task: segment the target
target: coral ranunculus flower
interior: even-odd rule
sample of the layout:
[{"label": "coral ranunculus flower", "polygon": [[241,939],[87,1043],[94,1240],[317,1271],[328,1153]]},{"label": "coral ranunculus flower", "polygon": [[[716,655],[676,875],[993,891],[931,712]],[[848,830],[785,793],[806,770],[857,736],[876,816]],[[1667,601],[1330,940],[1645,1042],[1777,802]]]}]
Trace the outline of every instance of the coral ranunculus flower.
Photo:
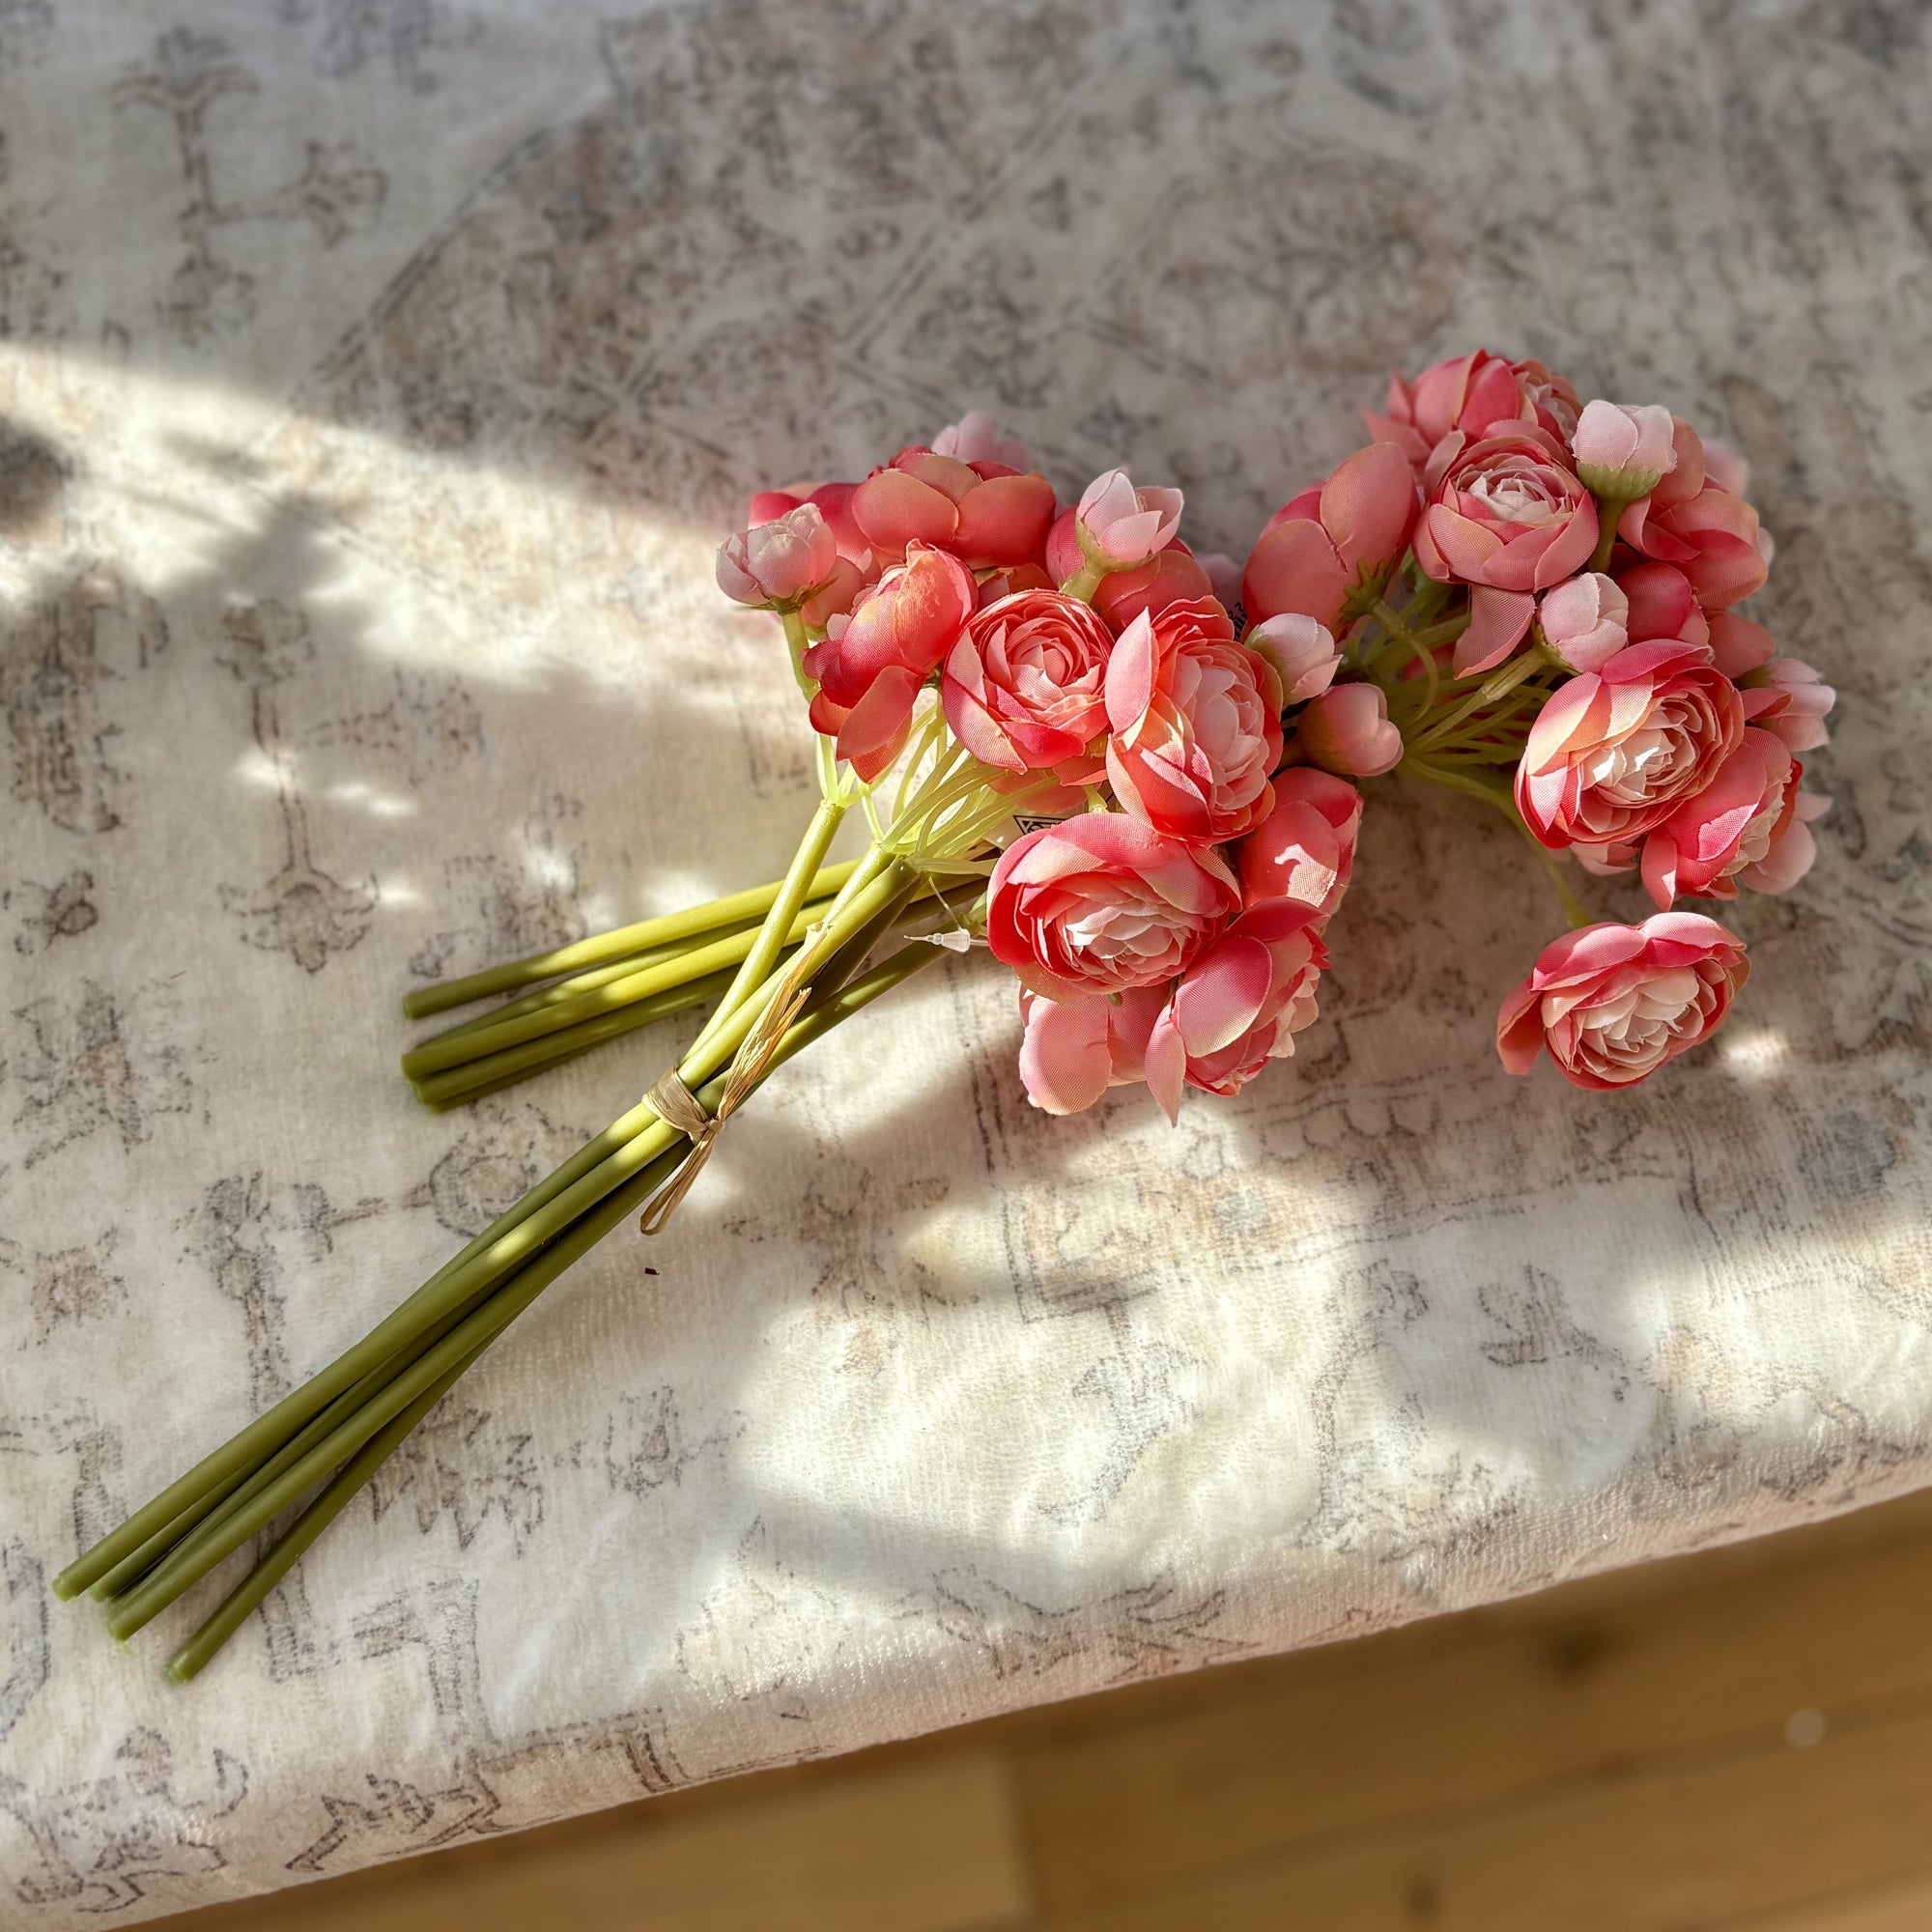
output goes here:
[{"label": "coral ranunculus flower", "polygon": [[1504,1065],[1511,1073],[1525,1074],[1545,1048],[1565,1078],[1579,1088],[1605,1092],[1635,1084],[1671,1059],[1707,1039],[1723,1019],[1749,972],[1743,942],[1712,919],[1689,913],[1662,913],[1635,926],[1602,923],[1563,935],[1544,950],[1531,972],[1503,1001],[1497,1021],[1497,1047]]},{"label": "coral ranunculus flower", "polygon": [[1176,1119],[1183,1084],[1228,1097],[1236,1093],[1272,1059],[1293,1053],[1293,1036],[1316,1018],[1316,989],[1327,957],[1309,907],[1293,900],[1274,900],[1253,906],[1179,979],[1172,1001],[1155,1021],[1144,1052],[1144,1078],[1170,1120]]},{"label": "coral ranunculus flower", "polygon": [[1490,437],[1460,451],[1435,483],[1415,530],[1415,554],[1421,568],[1433,579],[1522,593],[1552,587],[1583,567],[1593,552],[1599,535],[1595,501],[1571,466],[1568,452],[1554,438],[1530,425]]},{"label": "coral ranunculus flower", "polygon": [[1089,743],[1108,727],[1102,684],[1114,639],[1091,607],[1052,589],[1031,589],[1005,597],[974,613],[946,660],[941,688],[943,710],[955,738],[981,762],[1016,772],[1048,770],[1079,758]]},{"label": "coral ranunculus flower", "polygon": [[1122,633],[1107,665],[1105,701],[1110,729],[1106,769],[1123,810],[1159,831],[1213,843],[1240,836],[1259,824],[1273,803],[1267,781],[1282,756],[1282,691],[1272,664],[1235,638],[1232,621],[1216,600],[1204,599],[1171,605],[1152,617],[1143,613]]},{"label": "coral ranunculus flower", "polygon": [[1006,849],[993,873],[988,894],[987,941],[994,955],[1012,968],[1026,986],[1050,1001],[1164,984],[1185,970],[1240,908],[1237,880],[1212,849],[1169,837],[1119,812],[1089,812],[1030,833]]},{"label": "coral ranunculus flower", "polygon": [[1273,779],[1274,808],[1239,846],[1238,863],[1243,894],[1249,906],[1272,899],[1293,899],[1314,907],[1317,924],[1324,923],[1339,905],[1351,874],[1362,811],[1362,794],[1346,780],[1309,766],[1293,766]]},{"label": "coral ranunculus flower", "polygon": [[1681,802],[1704,787],[1741,741],[1746,720],[1737,690],[1711,662],[1708,648],[1667,640],[1630,645],[1595,671],[1559,684],[1535,720],[1517,772],[1516,799],[1525,822],[1541,842],[1554,850],[1577,843],[1602,846],[1635,840],[1667,819]]}]

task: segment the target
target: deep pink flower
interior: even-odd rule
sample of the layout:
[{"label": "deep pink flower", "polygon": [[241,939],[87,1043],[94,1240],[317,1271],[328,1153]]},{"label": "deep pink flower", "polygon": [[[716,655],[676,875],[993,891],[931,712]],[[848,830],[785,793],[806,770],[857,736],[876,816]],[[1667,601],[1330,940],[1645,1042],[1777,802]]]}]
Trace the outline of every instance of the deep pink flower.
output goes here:
[{"label": "deep pink flower", "polygon": [[1052,589],[1033,589],[1007,596],[974,613],[946,660],[941,688],[945,716],[956,739],[981,762],[1015,772],[1047,770],[1079,758],[1089,743],[1108,728],[1102,685],[1113,638],[1091,607]]},{"label": "deep pink flower", "polygon": [[1214,850],[1172,838],[1120,812],[1088,812],[1029,833],[1006,850],[995,868],[988,894],[987,937],[990,949],[1031,990],[1052,1001],[1164,984],[1185,970],[1239,910],[1239,885]]},{"label": "deep pink flower", "polygon": [[896,556],[916,541],[947,550],[973,568],[1021,563],[1038,556],[1057,510],[1052,486],[1037,472],[1018,472],[989,460],[967,463],[917,445],[900,451],[856,487],[851,501],[852,515],[873,548],[883,555]]},{"label": "deep pink flower", "polygon": [[[1031,974],[1020,1001],[1026,1031],[1019,1065],[1031,1099],[1045,1111],[1067,1114],[1093,1104],[1109,1086],[1144,1079],[1173,1120],[1184,1086],[1232,1095],[1271,1059],[1292,1053],[1293,1036],[1316,1017],[1316,989],[1327,957],[1319,939],[1323,917],[1309,897],[1276,894],[1252,896],[1240,916],[1198,950],[1179,974],[1113,993],[1066,992],[1050,999],[1039,996]],[[1335,866],[1303,852],[1299,863],[1283,866],[1303,885],[1320,884],[1331,905],[1342,890]],[[1347,867],[1333,822],[1317,812],[1310,838]],[[1336,812],[1343,821],[1352,849],[1352,816]]]},{"label": "deep pink flower", "polygon": [[1556,688],[1536,718],[1516,775],[1516,799],[1527,826],[1545,845],[1557,849],[1576,843],[1603,846],[1635,840],[1665,820],[1683,800],[1703,787],[1739,744],[1746,720],[1736,688],[1711,664],[1708,648],[1668,641],[1632,644],[1594,672],[1568,679]]},{"label": "deep pink flower", "polygon": [[1708,783],[1682,803],[1643,842],[1641,861],[1642,881],[1660,910],[1668,910],[1677,896],[1735,898],[1738,876],[1761,865],[1793,817],[1801,768],[1781,742],[1769,731],[1747,726],[1736,750],[1719,766]]},{"label": "deep pink flower", "polygon": [[1571,385],[1532,359],[1512,363],[1479,349],[1466,355],[1438,362],[1406,384],[1398,374],[1390,379],[1386,415],[1363,412],[1372,437],[1399,445],[1419,476],[1436,448],[1453,434],[1472,442],[1518,422],[1534,423],[1565,441],[1577,421],[1577,400]]},{"label": "deep pink flower", "polygon": [[1315,619],[1298,612],[1284,612],[1253,626],[1243,639],[1247,646],[1263,655],[1274,668],[1282,689],[1284,706],[1304,703],[1328,689],[1341,663],[1341,655],[1329,631]]},{"label": "deep pink flower", "polygon": [[715,572],[720,587],[736,602],[756,608],[777,609],[798,606],[809,593],[831,581],[840,560],[834,534],[817,506],[807,503],[786,511],[778,518],[734,534],[718,548]]},{"label": "deep pink flower", "polygon": [[1540,601],[1538,619],[1546,643],[1576,672],[1598,670],[1629,643],[1630,604],[1626,592],[1603,573],[1586,572],[1548,590]]},{"label": "deep pink flower", "polygon": [[[1151,560],[1132,569],[1105,572],[1092,597],[1093,606],[1117,637],[1143,611],[1152,616],[1172,604],[1213,597],[1222,602],[1208,573],[1184,542],[1176,536]],[[1069,509],[1061,515],[1050,529],[1044,548],[1047,573],[1057,585],[1066,585],[1087,567],[1076,531],[1076,511]]]},{"label": "deep pink flower", "polygon": [[1379,684],[1353,682],[1329,688],[1310,702],[1298,717],[1294,742],[1302,756],[1324,771],[1347,777],[1374,777],[1393,770],[1405,753],[1401,730],[1388,719],[1385,696]]},{"label": "deep pink flower", "polygon": [[1275,804],[1259,827],[1240,843],[1238,865],[1244,901],[1250,906],[1276,899],[1292,899],[1314,908],[1318,930],[1338,907],[1350,878],[1362,810],[1361,792],[1342,779],[1306,765],[1291,767],[1272,780]]},{"label": "deep pink flower", "polygon": [[1536,427],[1520,427],[1470,445],[1459,453],[1435,482],[1414,534],[1417,562],[1433,578],[1520,594],[1552,586],[1584,566],[1598,540],[1595,501],[1571,468],[1568,453],[1556,440]]},{"label": "deep pink flower", "polygon": [[1416,519],[1417,499],[1409,467],[1396,443],[1377,442],[1344,460],[1321,484],[1303,492],[1275,514],[1251,552],[1243,576],[1243,601],[1249,620],[1259,622],[1288,611],[1303,613],[1336,633],[1357,612],[1349,607],[1378,590],[1389,568],[1406,547]]},{"label": "deep pink flower", "polygon": [[1157,829],[1182,838],[1217,841],[1238,837],[1260,822],[1273,801],[1267,781],[1282,754],[1281,686],[1270,663],[1236,640],[1226,611],[1212,598],[1171,605],[1153,616],[1140,615],[1122,634],[1107,664],[1104,691],[1110,731],[1106,764],[1116,796],[1125,811]]},{"label": "deep pink flower", "polygon": [[1824,746],[1830,738],[1824,721],[1835,702],[1835,694],[1810,666],[1797,659],[1776,655],[1776,643],[1763,627],[1732,611],[1718,611],[1709,617],[1709,639],[1717,667],[1739,685],[1747,722],[1773,731],[1793,753]]},{"label": "deep pink flower", "polygon": [[1563,935],[1545,949],[1528,977],[1504,999],[1498,1017],[1497,1049],[1507,1070],[1525,1074],[1545,1047],[1566,1080],[1585,1090],[1609,1091],[1634,1084],[1710,1037],[1722,1020],[1748,972],[1743,942],[1711,919],[1689,913],[1661,913],[1634,926],[1605,923]]},{"label": "deep pink flower", "polygon": [[1651,494],[1661,478],[1676,467],[1672,415],[1660,405],[1626,406],[1594,399],[1583,408],[1570,441],[1579,472],[1592,488],[1605,495],[1630,498]]},{"label": "deep pink flower", "polygon": [[800,608],[801,614],[810,631],[824,634],[835,616],[848,614],[861,594],[874,579],[849,558],[841,554],[837,560],[831,578],[804,601]]},{"label": "deep pink flower", "polygon": [[904,561],[861,593],[848,615],[834,615],[824,640],[805,652],[804,668],[820,687],[810,705],[811,723],[821,733],[837,738],[838,753],[864,781],[873,781],[904,748],[920,688],[950,651],[975,610],[975,587],[969,571],[945,552],[915,541]]},{"label": "deep pink flower", "polygon": [[1136,488],[1124,469],[1115,468],[1094,479],[1081,496],[1075,511],[1075,536],[1086,562],[1109,572],[1135,568],[1154,558],[1175,537],[1184,502],[1180,491],[1169,488]]}]

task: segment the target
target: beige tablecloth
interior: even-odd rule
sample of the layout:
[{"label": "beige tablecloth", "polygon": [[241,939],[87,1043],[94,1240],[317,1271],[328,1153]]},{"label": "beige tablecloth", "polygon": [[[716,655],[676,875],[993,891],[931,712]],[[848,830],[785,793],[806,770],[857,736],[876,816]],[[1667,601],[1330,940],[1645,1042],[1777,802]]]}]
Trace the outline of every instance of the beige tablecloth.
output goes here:
[{"label": "beige tablecloth", "polygon": [[[406,0],[0,0],[0,669],[6,794],[0,836],[0,1921],[38,1928],[130,1919],[1150,1674],[1319,1641],[1827,1513],[1932,1480],[1926,1046],[1932,275],[1923,10],[1884,4],[1638,9],[1057,0],[569,8]],[[1318,1028],[1236,1103],[1190,1098],[1178,1132],[1135,1091],[1063,1123],[1024,1105],[1011,981],[980,956],[948,966],[787,1070],[736,1128],[668,1238],[616,1237],[538,1304],[190,1690],[160,1679],[179,1614],[123,1652],[45,1579],[123,1512],[355,1334],[555,1158],[634,1100],[674,1048],[663,1028],[448,1120],[418,1112],[395,1078],[403,987],[775,872],[810,809],[809,743],[772,631],[720,605],[708,554],[754,483],[863,467],[976,404],[1036,441],[1064,491],[1114,459],[1186,490],[1198,541],[1241,551],[1273,505],[1350,446],[1387,372],[1478,341],[1572,370],[1587,393],[1663,401],[1748,451],[1779,556],[1757,613],[1842,693],[1817,870],[1791,898],[1740,905],[1757,974],[1722,1043],[1622,1097],[1505,1077],[1492,1049],[1493,1004],[1558,923],[1533,862],[1472,807],[1378,785]],[[1597,884],[1603,914],[1636,917],[1634,885]]]}]

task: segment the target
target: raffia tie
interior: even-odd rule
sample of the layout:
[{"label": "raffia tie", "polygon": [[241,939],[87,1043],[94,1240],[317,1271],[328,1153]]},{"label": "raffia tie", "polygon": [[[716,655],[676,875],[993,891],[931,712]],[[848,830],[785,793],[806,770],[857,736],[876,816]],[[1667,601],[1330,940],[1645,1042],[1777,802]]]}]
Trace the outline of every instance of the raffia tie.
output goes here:
[{"label": "raffia tie", "polygon": [[812,989],[803,976],[823,927],[815,924],[808,930],[797,957],[733,1057],[716,1113],[710,1114],[683,1079],[676,1065],[666,1071],[648,1091],[643,1098],[660,1119],[688,1137],[689,1152],[673,1177],[647,1205],[639,1224],[643,1235],[654,1236],[664,1229],[701,1172],[726,1121],[753,1092],[781,1042]]}]

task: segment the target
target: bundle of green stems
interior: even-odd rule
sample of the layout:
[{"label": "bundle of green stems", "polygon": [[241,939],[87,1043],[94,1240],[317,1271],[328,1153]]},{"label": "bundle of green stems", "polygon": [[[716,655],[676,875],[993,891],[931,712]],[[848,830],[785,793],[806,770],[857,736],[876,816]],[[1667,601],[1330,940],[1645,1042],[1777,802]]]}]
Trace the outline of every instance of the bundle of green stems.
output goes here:
[{"label": "bundle of green stems", "polygon": [[[517,1083],[653,1021],[711,1003],[724,993],[754,948],[785,884],[778,881],[673,914],[654,918],[405,995],[405,1015],[418,1019],[497,995],[535,988],[431,1037],[403,1054],[401,1067],[417,1098],[437,1112],[447,1111]],[[788,960],[866,861],[853,860],[819,867],[782,939],[779,960]],[[977,880],[948,891],[926,880],[902,908],[894,924],[953,923],[980,891]]]},{"label": "bundle of green stems", "polygon": [[[748,1094],[784,1061],[941,956],[945,947],[903,936],[910,923],[961,926],[984,889],[986,836],[1012,806],[935,723],[916,760],[923,779],[900,781],[900,811],[889,829],[868,793],[832,782],[782,881],[409,996],[412,1016],[549,981],[414,1050],[404,1063],[423,1099],[439,1108],[460,1103],[576,1055],[646,1020],[715,999],[714,1011],[675,1069],[707,1116]],[[658,1198],[703,1151],[646,1099],[630,1109],[476,1236],[363,1338],[98,1541],[55,1580],[56,1595],[104,1601],[110,1632],[124,1641],[256,1538],[255,1561],[174,1655],[167,1671],[178,1682],[195,1675],[444,1394],[531,1302],[591,1246]],[[860,860],[827,866],[826,853],[854,796],[862,797],[875,840]]]}]

